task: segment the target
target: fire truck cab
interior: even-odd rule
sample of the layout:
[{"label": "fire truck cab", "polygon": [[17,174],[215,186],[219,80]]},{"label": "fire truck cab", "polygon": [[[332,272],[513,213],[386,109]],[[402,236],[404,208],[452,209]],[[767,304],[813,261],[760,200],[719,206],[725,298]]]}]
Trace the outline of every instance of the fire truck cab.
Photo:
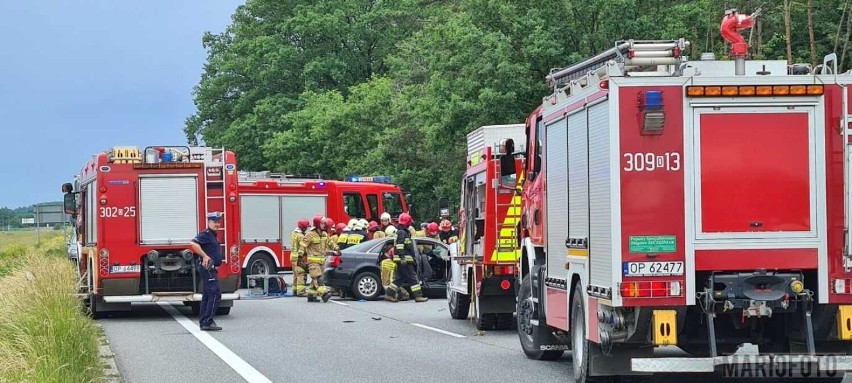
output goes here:
[{"label": "fire truck cab", "polygon": [[184,302],[197,312],[202,290],[195,266],[199,260],[188,250],[190,241],[206,227],[206,213],[219,211],[225,216],[218,233],[224,260],[218,271],[222,293],[218,314],[227,315],[236,299],[240,269],[238,261],[239,202],[236,196],[237,178],[235,155],[229,151],[207,147],[157,146],[140,150],[135,147],[119,147],[97,154],[86,163],[74,181],[63,185],[65,212],[72,215],[82,247],[79,257],[80,291],[92,316],[99,317],[109,311],[127,311],[134,302]]},{"label": "fire truck cab", "polygon": [[310,219],[317,214],[326,216],[338,223],[346,223],[352,218],[362,218],[379,222],[381,214],[388,212],[393,218],[409,211],[408,196],[386,176],[368,177],[352,176],[345,181],[325,180],[318,176],[297,176],[263,172],[240,172],[239,196],[241,207],[240,219],[242,228],[240,262],[244,275],[268,275],[284,269],[290,269],[291,234],[301,218]]},{"label": "fire truck cab", "polygon": [[[758,356],[781,352],[795,365],[809,364],[814,370],[838,381],[852,366],[852,251],[850,247],[850,115],[849,90],[852,74],[836,74],[836,56],[828,55],[819,69],[789,75],[786,61],[715,60],[709,54],[694,62],[683,56],[690,44],[682,39],[665,41],[618,41],[612,49],[547,76],[552,90],[526,121],[526,165],[523,192],[520,288],[517,297],[518,331],[522,348],[530,359],[553,359],[572,349],[574,381],[585,383],[602,376],[666,373],[713,373],[739,362],[731,354]],[[682,354],[659,354],[674,345]]]},{"label": "fire truck cab", "polygon": [[517,225],[520,217],[521,205],[520,187],[522,183],[523,163],[517,156],[515,148],[520,148],[524,141],[524,124],[482,126],[468,134],[468,152],[467,169],[462,179],[459,218],[459,242],[451,247],[451,277],[447,285],[447,295],[450,314],[453,319],[467,319],[472,303],[477,328],[481,330],[512,328],[515,307],[515,292],[517,264],[520,254],[517,242]]}]

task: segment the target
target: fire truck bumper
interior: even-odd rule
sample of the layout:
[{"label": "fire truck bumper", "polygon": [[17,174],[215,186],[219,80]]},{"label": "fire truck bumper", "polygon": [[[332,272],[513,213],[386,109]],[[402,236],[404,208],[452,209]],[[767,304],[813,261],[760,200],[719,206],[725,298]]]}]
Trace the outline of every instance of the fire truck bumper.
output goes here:
[{"label": "fire truck bumper", "polygon": [[815,372],[820,371],[833,372],[852,371],[852,356],[840,355],[759,355],[753,354],[739,355],[735,355],[712,357],[669,357],[647,358],[632,358],[631,363],[632,371],[638,373],[710,373],[747,367],[753,369],[762,368],[766,370],[784,371],[789,370],[797,371],[804,369]]},{"label": "fire truck bumper", "polygon": [[[158,293],[156,294],[151,294],[124,296],[104,296],[103,299],[105,303],[124,303],[147,302],[167,302],[202,301],[202,294],[194,293]],[[222,301],[239,300],[240,298],[239,293],[223,293],[221,299]]]}]

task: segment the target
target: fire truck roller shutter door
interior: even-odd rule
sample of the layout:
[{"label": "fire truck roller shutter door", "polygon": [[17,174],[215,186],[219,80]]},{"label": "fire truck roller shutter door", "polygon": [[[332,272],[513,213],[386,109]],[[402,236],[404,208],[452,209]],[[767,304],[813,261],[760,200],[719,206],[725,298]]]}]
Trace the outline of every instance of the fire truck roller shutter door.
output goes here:
[{"label": "fire truck roller shutter door", "polygon": [[[589,268],[590,284],[613,287],[613,260],[612,203],[610,184],[610,176],[590,177],[588,189],[590,210],[596,212],[590,216],[589,225],[589,246],[591,251],[589,255]],[[610,160],[611,156],[610,118],[608,105],[610,101],[605,101],[592,106],[588,109],[589,135],[589,174],[598,175],[609,175],[613,165]]]},{"label": "fire truck roller shutter door", "polygon": [[242,239],[247,242],[278,242],[281,238],[279,197],[272,195],[243,195],[241,198],[241,207]]},{"label": "fire truck roller shutter door", "polygon": [[148,244],[187,243],[196,235],[199,228],[198,217],[198,181],[196,175],[176,175],[174,176],[140,176],[140,211],[141,243]]},{"label": "fire truck roller shutter door", "polygon": [[567,119],[562,119],[545,126],[545,134],[544,161],[548,184],[545,204],[546,210],[546,221],[547,247],[546,251],[548,272],[551,276],[564,278],[565,274],[566,251],[565,241],[568,236],[568,154]]}]

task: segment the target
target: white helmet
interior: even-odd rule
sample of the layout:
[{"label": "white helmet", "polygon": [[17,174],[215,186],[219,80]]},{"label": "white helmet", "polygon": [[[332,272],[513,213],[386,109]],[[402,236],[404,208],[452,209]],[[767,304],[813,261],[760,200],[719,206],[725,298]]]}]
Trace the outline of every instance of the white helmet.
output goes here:
[{"label": "white helmet", "polygon": [[391,225],[392,226],[388,226],[385,230],[386,235],[390,237],[391,236],[395,236],[397,231],[397,229],[395,226]]},{"label": "white helmet", "polygon": [[365,219],[362,218],[358,220],[359,228],[359,230],[366,230],[369,226],[369,222]]},{"label": "white helmet", "polygon": [[347,225],[347,229],[354,229],[358,223],[358,220],[354,218],[353,218],[349,220]]},{"label": "white helmet", "polygon": [[386,220],[390,221],[391,219],[391,217],[389,213],[385,212],[381,214],[380,219],[381,221]]}]

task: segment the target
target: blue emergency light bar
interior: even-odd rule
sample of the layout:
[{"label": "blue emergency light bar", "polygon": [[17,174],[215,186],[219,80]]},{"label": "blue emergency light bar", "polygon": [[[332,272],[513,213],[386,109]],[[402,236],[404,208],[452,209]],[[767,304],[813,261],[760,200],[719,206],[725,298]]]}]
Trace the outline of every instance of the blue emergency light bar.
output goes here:
[{"label": "blue emergency light bar", "polygon": [[384,183],[391,184],[391,176],[351,176],[347,178],[347,182],[367,182]]}]

